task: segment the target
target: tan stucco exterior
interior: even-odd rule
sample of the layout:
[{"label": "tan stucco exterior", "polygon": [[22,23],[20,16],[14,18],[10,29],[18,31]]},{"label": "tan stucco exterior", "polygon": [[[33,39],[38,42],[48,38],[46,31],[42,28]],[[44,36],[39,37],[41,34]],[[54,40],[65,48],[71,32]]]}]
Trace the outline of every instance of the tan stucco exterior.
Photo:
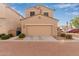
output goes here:
[{"label": "tan stucco exterior", "polygon": [[[25,12],[25,14],[26,12],[25,17],[30,17],[30,13],[31,11],[35,11],[35,15],[42,14],[43,16],[44,12],[48,12],[50,17],[54,16],[53,15],[53,11],[55,11],[47,8],[48,7],[42,6],[34,6],[34,7],[26,9]],[[41,14],[40,12],[41,9]]]},{"label": "tan stucco exterior", "polygon": [[[21,22],[22,33],[26,34],[26,36],[56,36],[57,34],[57,28],[58,26],[57,25],[58,21],[54,18],[52,16],[52,12],[54,12],[46,7],[42,6],[37,6],[35,7],[31,7],[33,8],[26,9],[26,18],[24,18]],[[30,12],[32,11],[36,13],[35,14],[34,16],[30,16]],[[48,12],[49,15],[47,16],[44,15],[44,12]],[[38,8],[42,9],[41,10],[41,12],[37,9]]]},{"label": "tan stucco exterior", "polygon": [[22,16],[20,15],[13,9],[8,6],[6,5],[8,4],[4,4],[0,3],[0,34],[5,33],[5,34],[12,33],[15,35],[17,35],[15,33],[18,26],[19,28],[20,20],[21,18],[22,20]]}]

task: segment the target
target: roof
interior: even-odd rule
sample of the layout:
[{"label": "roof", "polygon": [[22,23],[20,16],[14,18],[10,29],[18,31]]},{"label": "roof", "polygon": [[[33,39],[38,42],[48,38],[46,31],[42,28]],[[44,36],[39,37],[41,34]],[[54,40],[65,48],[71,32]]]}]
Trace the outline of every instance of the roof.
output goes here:
[{"label": "roof", "polygon": [[[35,16],[30,16],[32,17],[27,17],[20,20],[22,21],[29,18],[30,18]],[[58,21],[58,20],[52,17],[48,17],[50,16],[47,17],[53,19],[57,21]],[[34,15],[36,16],[40,15],[43,16],[45,15],[39,14],[38,15]],[[46,17],[48,16],[44,16]]]},{"label": "roof", "polygon": [[55,11],[55,9],[52,9],[47,7],[43,5],[35,5],[37,6],[33,6],[31,7],[26,9],[26,10],[32,8],[34,8],[38,6],[44,7],[52,11]]},{"label": "roof", "polygon": [[13,9],[9,7],[6,8],[8,8],[14,12],[18,15],[22,17],[23,19],[24,17],[23,16],[18,13],[18,12]]}]

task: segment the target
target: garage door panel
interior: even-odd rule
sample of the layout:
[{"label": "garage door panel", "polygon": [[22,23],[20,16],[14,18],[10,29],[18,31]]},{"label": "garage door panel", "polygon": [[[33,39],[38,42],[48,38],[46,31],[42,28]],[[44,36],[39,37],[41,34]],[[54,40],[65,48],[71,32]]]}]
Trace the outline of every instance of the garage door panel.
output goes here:
[{"label": "garage door panel", "polygon": [[28,35],[33,36],[42,36],[40,35],[45,36],[50,36],[51,34],[51,26],[28,26],[27,29]]}]

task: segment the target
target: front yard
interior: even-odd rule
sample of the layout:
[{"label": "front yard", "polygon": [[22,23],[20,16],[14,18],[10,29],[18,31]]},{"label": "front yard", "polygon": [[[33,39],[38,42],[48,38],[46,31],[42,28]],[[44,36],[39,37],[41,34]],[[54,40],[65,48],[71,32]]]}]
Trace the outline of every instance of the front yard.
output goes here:
[{"label": "front yard", "polygon": [[10,34],[7,35],[3,34],[0,35],[0,40],[19,40],[32,41],[62,41],[60,40],[69,41],[78,41],[79,39],[79,34],[71,33],[62,34],[62,35],[54,37],[50,36],[25,36],[25,35],[21,33],[19,36],[16,36],[14,37]]}]

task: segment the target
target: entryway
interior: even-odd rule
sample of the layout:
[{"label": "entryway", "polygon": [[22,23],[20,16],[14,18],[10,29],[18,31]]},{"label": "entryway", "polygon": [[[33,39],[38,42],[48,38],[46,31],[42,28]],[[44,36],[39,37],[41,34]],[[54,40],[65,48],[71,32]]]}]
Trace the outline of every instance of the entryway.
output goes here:
[{"label": "entryway", "polygon": [[17,28],[16,32],[16,36],[18,36],[21,32],[21,28]]}]

